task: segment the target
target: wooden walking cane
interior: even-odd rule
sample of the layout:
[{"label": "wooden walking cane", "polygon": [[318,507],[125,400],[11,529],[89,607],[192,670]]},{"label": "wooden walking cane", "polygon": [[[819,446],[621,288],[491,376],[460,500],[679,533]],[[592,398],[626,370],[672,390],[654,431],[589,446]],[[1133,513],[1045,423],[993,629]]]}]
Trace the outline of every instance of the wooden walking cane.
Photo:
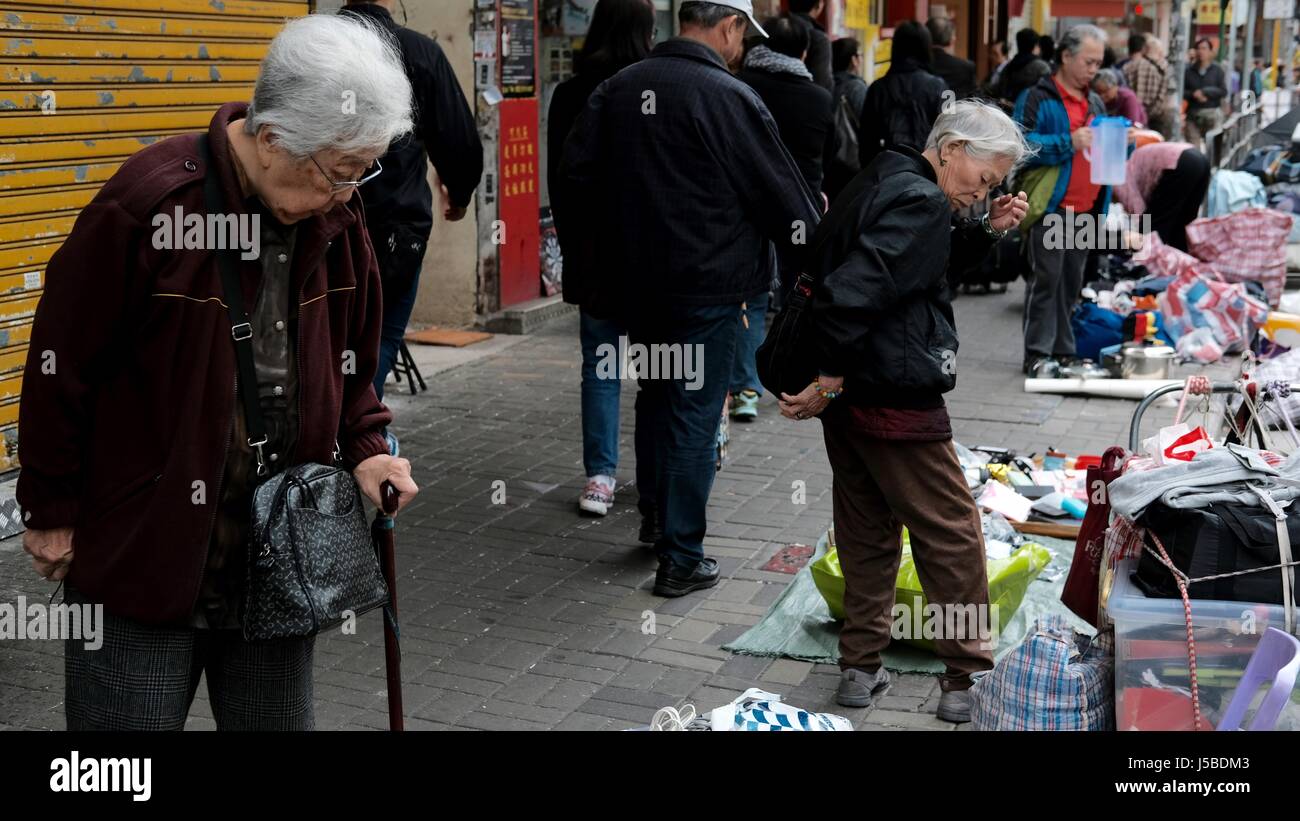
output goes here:
[{"label": "wooden walking cane", "polygon": [[389,482],[384,482],[381,487],[382,509],[376,512],[372,532],[379,554],[382,572],[389,591],[389,603],[383,607],[385,652],[390,731],[400,731],[404,729],[403,722],[398,615],[394,541],[392,514],[397,510],[399,494]]}]

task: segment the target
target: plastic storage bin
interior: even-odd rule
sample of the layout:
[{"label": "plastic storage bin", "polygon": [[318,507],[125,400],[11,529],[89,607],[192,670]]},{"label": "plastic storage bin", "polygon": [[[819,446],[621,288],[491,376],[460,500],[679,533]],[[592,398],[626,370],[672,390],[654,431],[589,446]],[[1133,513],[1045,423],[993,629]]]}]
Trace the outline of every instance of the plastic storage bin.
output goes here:
[{"label": "plastic storage bin", "polygon": [[[1116,725],[1119,730],[1193,730],[1185,620],[1182,599],[1147,598],[1130,580],[1137,561],[1130,559],[1119,562],[1106,609],[1115,626],[1115,651]],[[1196,643],[1199,692],[1204,730],[1213,729],[1230,701],[1254,649],[1268,626],[1285,630],[1282,606],[1191,598],[1193,633]]]}]

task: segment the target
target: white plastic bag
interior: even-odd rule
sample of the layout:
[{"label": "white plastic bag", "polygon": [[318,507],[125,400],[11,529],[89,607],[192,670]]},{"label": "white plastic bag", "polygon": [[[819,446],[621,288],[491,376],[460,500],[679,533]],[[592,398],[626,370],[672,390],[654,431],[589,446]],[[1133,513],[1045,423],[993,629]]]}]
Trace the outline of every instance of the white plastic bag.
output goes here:
[{"label": "white plastic bag", "polygon": [[852,731],[852,725],[847,718],[827,713],[811,713],[781,702],[781,696],[751,687],[730,704],[711,710],[710,723],[712,731]]}]

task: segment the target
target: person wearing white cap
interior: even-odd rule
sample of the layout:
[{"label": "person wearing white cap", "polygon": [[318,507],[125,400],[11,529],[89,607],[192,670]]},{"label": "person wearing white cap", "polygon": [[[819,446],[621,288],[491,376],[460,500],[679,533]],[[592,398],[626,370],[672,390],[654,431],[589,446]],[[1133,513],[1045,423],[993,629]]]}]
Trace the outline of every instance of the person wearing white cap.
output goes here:
[{"label": "person wearing white cap", "polygon": [[678,13],[682,36],[657,45],[647,58],[620,71],[597,88],[566,142],[561,169],[570,201],[559,232],[566,237],[565,260],[593,289],[590,310],[626,321],[633,343],[680,354],[676,364],[641,376],[636,406],[637,489],[643,521],[641,541],[653,542],[661,560],[653,592],[671,597],[714,586],[720,578],[717,561],[703,555],[707,505],[715,473],[714,448],[723,402],[729,388],[743,303],[769,289],[767,257],[771,244],[798,261],[819,219],[819,204],[780,138],[777,124],[757,93],[727,69],[740,62],[747,25],[767,36],[753,21],[750,0],[682,3]]}]

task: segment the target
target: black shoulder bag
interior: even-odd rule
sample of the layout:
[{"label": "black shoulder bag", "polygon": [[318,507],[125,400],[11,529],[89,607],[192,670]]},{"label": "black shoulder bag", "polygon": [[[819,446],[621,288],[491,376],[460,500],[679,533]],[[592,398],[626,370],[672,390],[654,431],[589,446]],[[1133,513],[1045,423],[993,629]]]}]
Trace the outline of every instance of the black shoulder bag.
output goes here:
[{"label": "black shoulder bag", "polygon": [[[797,395],[814,382],[818,375],[815,350],[811,343],[811,321],[808,309],[817,280],[806,271],[799,274],[794,286],[771,323],[764,340],[756,352],[757,373],[764,387],[779,398],[782,393]],[[867,172],[870,166],[856,175],[836,200],[836,204],[843,203],[843,208],[837,212],[834,205],[815,230],[805,262],[805,270],[813,266],[822,247],[829,238],[853,212],[852,205],[867,186],[876,182],[875,174]]]},{"label": "black shoulder bag", "polygon": [[[238,275],[229,251],[217,250],[217,260],[230,319],[249,441],[257,457],[257,483],[251,501],[246,580],[240,612],[243,636],[248,641],[310,636],[390,601],[359,488],[351,473],[338,465],[341,455],[336,441],[333,465],[307,463],[290,467],[268,479],[262,449],[267,440],[259,399],[252,346],[252,328],[244,308]],[[223,213],[218,170],[204,134],[199,141],[206,159],[205,202],[209,214]]]}]

